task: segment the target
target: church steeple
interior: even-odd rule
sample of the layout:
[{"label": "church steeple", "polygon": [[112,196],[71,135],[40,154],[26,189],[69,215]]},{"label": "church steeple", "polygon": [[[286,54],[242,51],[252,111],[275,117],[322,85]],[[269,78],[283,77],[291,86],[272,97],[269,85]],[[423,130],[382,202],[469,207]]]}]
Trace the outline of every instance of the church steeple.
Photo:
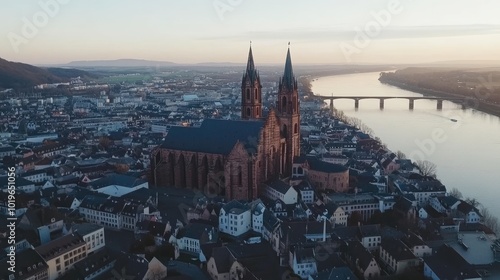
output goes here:
[{"label": "church steeple", "polygon": [[286,58],[284,72],[283,76],[279,79],[278,96],[278,100],[276,101],[277,115],[280,120],[282,138],[285,140],[281,148],[283,152],[281,167],[282,165],[282,174],[291,174],[292,167],[294,158],[300,155],[300,113],[299,109],[300,105],[298,91],[297,81],[293,73],[290,51],[290,44],[289,42]]},{"label": "church steeple", "polygon": [[241,109],[241,115],[242,119],[254,119],[262,117],[261,106],[261,90],[262,86],[260,82],[260,78],[258,73],[255,67],[251,44],[250,46],[248,57],[246,70],[242,78],[242,82]]},{"label": "church steeple", "polygon": [[281,83],[283,87],[284,86],[289,90],[293,90],[296,86],[296,82],[293,73],[290,51],[290,47],[288,47],[288,49],[286,59],[284,72]]},{"label": "church steeple", "polygon": [[255,71],[255,66],[253,56],[251,45],[250,46],[249,52],[248,56],[246,72],[247,75],[252,75]]}]

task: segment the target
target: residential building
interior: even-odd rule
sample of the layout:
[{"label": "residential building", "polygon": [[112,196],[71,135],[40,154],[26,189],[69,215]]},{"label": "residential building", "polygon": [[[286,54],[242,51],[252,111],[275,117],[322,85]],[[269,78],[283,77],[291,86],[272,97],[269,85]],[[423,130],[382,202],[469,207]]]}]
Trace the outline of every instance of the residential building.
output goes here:
[{"label": "residential building", "polygon": [[48,280],[53,280],[64,274],[70,269],[72,268],[75,263],[87,257],[86,243],[78,233],[75,234],[69,234],[54,240],[35,248],[35,250],[45,261],[48,265],[49,270],[48,275]]},{"label": "residential building", "polygon": [[96,251],[104,247],[105,245],[104,227],[98,225],[87,223],[82,224],[76,224],[72,226],[71,231],[73,233],[78,233],[83,239],[86,243],[87,249],[87,254],[91,254]]},{"label": "residential building", "polygon": [[414,255],[412,251],[401,241],[396,239],[383,239],[380,247],[379,256],[388,272],[397,275],[403,273],[408,270],[414,268],[418,267],[421,263],[420,259]]},{"label": "residential building", "polygon": [[252,223],[251,210],[249,206],[241,203],[235,200],[233,200],[222,207],[220,211],[219,218],[219,229],[221,232],[229,234],[233,236],[238,236],[242,234],[247,232],[252,229]]},{"label": "residential building", "polygon": [[290,185],[281,180],[274,180],[264,184],[264,195],[268,198],[272,200],[280,200],[284,203],[289,205],[297,203],[298,199],[298,194],[296,190]]}]

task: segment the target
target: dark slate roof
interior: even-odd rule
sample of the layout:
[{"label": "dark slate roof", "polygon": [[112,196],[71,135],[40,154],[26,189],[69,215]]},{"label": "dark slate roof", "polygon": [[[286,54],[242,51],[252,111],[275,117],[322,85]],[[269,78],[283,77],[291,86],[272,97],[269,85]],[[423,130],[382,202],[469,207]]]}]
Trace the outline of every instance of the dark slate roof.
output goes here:
[{"label": "dark slate roof", "polygon": [[283,181],[278,179],[271,181],[266,183],[268,186],[282,194],[286,194],[289,189],[291,188],[291,186]]},{"label": "dark slate roof", "polygon": [[338,268],[333,268],[329,270],[325,271],[317,272],[319,273],[311,278],[314,280],[358,280],[358,279],[350,269],[346,267],[336,267]]},{"label": "dark slate roof", "polygon": [[85,246],[85,242],[82,238],[77,232],[73,234],[69,234],[54,240],[35,248],[35,249],[45,260],[49,260],[54,258],[81,246]]},{"label": "dark slate roof", "polygon": [[148,268],[148,263],[146,259],[135,255],[121,252],[117,258],[117,260],[114,266],[113,271],[119,275],[124,276],[128,276],[127,279],[142,279],[147,272]]},{"label": "dark slate roof", "polygon": [[472,205],[466,202],[467,201],[463,201],[457,206],[457,210],[464,214],[467,214],[473,211],[477,213],[478,214],[480,214],[480,211]]},{"label": "dark slate roof", "polygon": [[264,210],[263,219],[263,226],[270,232],[276,228],[279,223],[279,221],[277,217],[271,211],[267,209]]},{"label": "dark slate roof", "polygon": [[234,242],[226,244],[226,246],[231,253],[234,258],[239,261],[246,260],[255,260],[256,258],[268,256],[273,254],[274,252],[270,244],[266,242],[263,242],[251,244],[239,243]]},{"label": "dark slate roof", "polygon": [[105,212],[116,214],[121,212],[124,207],[125,203],[121,200],[114,198],[109,199],[105,197],[93,195],[87,195],[82,201],[79,208],[83,208],[90,209]]},{"label": "dark slate roof", "polygon": [[469,265],[465,259],[458,254],[455,250],[447,245],[444,245],[438,249],[436,253],[431,256],[424,257],[424,261],[427,265],[440,279],[465,279],[480,278],[480,276],[473,267]]},{"label": "dark slate roof", "polygon": [[234,146],[238,141],[244,143],[245,147],[249,153],[255,153],[257,150],[259,135],[265,123],[259,120],[244,121],[205,119],[200,127],[172,127],[169,131],[161,147],[167,149],[189,151],[228,155],[232,150]]},{"label": "dark slate roof", "polygon": [[85,258],[79,262],[75,263],[74,268],[77,273],[81,278],[79,279],[84,279],[92,274],[105,267],[111,263],[115,261],[115,254],[112,254],[106,247],[100,250],[89,255]]},{"label": "dark slate roof", "polygon": [[384,250],[385,250],[397,261],[407,260],[411,259],[415,259],[416,257],[412,252],[402,241],[394,239],[382,239],[381,246]]},{"label": "dark slate roof", "polygon": [[214,258],[218,273],[228,273],[232,264],[231,260],[230,259],[230,255],[231,255],[227,247],[217,247],[212,249],[212,258]]},{"label": "dark slate roof", "polygon": [[314,255],[315,254],[314,249],[315,248],[299,248],[295,249],[295,254],[297,261],[297,263],[301,264],[308,263],[315,263],[316,261],[316,259]]},{"label": "dark slate roof", "polygon": [[64,215],[59,212],[57,208],[53,207],[45,207],[41,208],[29,208],[24,215],[28,219],[29,223],[32,228],[36,228],[53,223],[52,218],[55,221],[59,221],[64,219]]},{"label": "dark slate roof", "polygon": [[441,202],[442,206],[448,209],[460,200],[455,197],[450,195],[448,196],[444,196],[438,197],[438,200]]},{"label": "dark slate roof", "polygon": [[342,165],[330,163],[328,162],[322,161],[316,158],[311,157],[307,157],[307,161],[311,169],[316,171],[328,173],[337,173],[344,172],[348,170],[348,168]]},{"label": "dark slate roof", "polygon": [[364,237],[377,236],[381,236],[380,227],[380,225],[376,224],[372,225],[364,225],[359,227],[360,233],[361,236]]},{"label": "dark slate roof", "polygon": [[[14,279],[27,279],[32,276],[44,270],[48,270],[48,265],[38,253],[30,248],[16,254],[15,273],[13,273],[15,277]],[[0,266],[0,279],[10,279],[8,275],[12,274],[8,269],[9,266],[6,259],[2,259]]]},{"label": "dark slate roof", "polygon": [[161,237],[165,235],[166,228],[167,224],[165,223],[154,221],[145,220],[143,221],[138,223],[137,226],[138,229],[148,231],[151,235],[159,237]]},{"label": "dark slate roof", "polygon": [[[34,182],[28,180],[22,177],[16,177],[15,183],[16,187],[34,185]],[[8,183],[8,177],[6,176],[1,176],[0,179],[0,185],[3,187],[1,188],[7,189]]]},{"label": "dark slate roof", "polygon": [[353,262],[358,264],[364,272],[368,268],[374,257],[359,241],[358,241],[353,241],[348,243],[347,252],[350,256]]},{"label": "dark slate roof", "polygon": [[81,224],[76,224],[72,226],[72,232],[77,232],[82,236],[92,233],[104,227],[102,226],[90,223],[83,223]]},{"label": "dark slate roof", "polygon": [[407,246],[411,248],[415,246],[422,246],[427,245],[422,239],[421,237],[412,232],[409,232],[402,240]]},{"label": "dark slate roof", "polygon": [[[288,237],[289,244],[293,244],[302,243],[306,242],[306,234],[323,234],[323,222],[313,221],[287,221],[282,224],[280,229],[281,229],[284,240]],[[332,228],[331,223],[327,220],[326,236],[330,236],[332,232]]]},{"label": "dark slate roof", "polygon": [[[181,229],[178,235],[178,239],[185,237],[198,240],[200,241],[200,244],[210,242],[215,242],[218,238],[218,230],[213,227],[213,226],[201,223],[190,223],[185,227]],[[213,239],[209,240],[209,234],[208,234],[211,230],[212,232],[212,238]]]},{"label": "dark slate roof", "polygon": [[222,207],[224,210],[226,214],[232,213],[235,214],[239,214],[243,212],[251,210],[249,209],[251,208],[247,205],[240,202],[236,200],[233,200],[229,202]]},{"label": "dark slate roof", "polygon": [[342,240],[358,240],[359,230],[359,228],[355,226],[352,226],[348,227],[337,227],[333,229],[333,234],[337,237]]}]

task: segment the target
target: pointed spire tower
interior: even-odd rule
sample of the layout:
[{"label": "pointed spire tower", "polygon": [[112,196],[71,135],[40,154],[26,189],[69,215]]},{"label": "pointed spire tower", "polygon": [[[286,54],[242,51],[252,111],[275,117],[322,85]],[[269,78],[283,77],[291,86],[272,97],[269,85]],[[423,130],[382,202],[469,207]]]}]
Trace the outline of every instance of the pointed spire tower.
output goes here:
[{"label": "pointed spire tower", "polygon": [[291,174],[294,157],[300,156],[300,119],[298,90],[297,81],[293,73],[290,51],[290,43],[288,43],[288,49],[285,64],[284,75],[280,78],[278,90],[278,99],[276,103],[277,113],[280,120],[282,139],[284,139],[281,149],[282,153],[281,160],[281,173],[286,176],[292,175]]},{"label": "pointed spire tower", "polygon": [[241,119],[257,119],[262,117],[262,103],[261,92],[262,86],[260,80],[259,74],[255,68],[252,51],[251,44],[250,46],[246,70],[243,76],[242,81],[241,90],[242,88],[241,103]]}]

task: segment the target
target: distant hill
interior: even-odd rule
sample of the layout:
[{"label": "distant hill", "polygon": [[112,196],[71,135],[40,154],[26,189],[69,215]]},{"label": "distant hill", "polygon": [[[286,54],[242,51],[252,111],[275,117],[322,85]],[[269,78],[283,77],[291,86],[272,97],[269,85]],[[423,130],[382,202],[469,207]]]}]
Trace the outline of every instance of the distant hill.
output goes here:
[{"label": "distant hill", "polygon": [[500,67],[500,60],[457,60],[453,61],[440,61],[429,63],[424,63],[420,65],[423,65],[437,66],[444,67]]},{"label": "distant hill", "polygon": [[28,64],[21,63],[15,62],[11,62],[0,58],[0,88],[15,88],[13,89],[32,87],[39,84],[50,83],[54,83],[63,82],[62,78],[57,76],[45,69],[36,67]]},{"label": "distant hill", "polygon": [[65,65],[67,66],[76,67],[155,67],[174,66],[178,64],[172,62],[166,61],[157,61],[134,59],[119,59],[117,60],[101,60],[79,61],[73,61]]},{"label": "distant hill", "polygon": [[55,76],[62,78],[66,80],[68,80],[72,78],[79,77],[83,79],[94,79],[99,78],[99,75],[82,70],[70,68],[56,68],[53,67],[45,69]]},{"label": "distant hill", "polygon": [[0,58],[0,89],[9,89],[7,88],[20,89],[29,88],[41,84],[65,82],[69,81],[71,77],[94,78],[98,76],[81,70],[60,68],[42,68],[18,62],[11,62]]}]

